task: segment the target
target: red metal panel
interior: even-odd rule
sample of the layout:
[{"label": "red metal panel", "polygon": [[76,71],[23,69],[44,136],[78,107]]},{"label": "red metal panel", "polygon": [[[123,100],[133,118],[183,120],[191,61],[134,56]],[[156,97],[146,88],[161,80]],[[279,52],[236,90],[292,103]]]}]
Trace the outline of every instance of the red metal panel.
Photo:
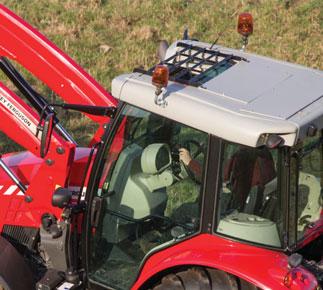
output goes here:
[{"label": "red metal panel", "polygon": [[157,273],[176,266],[185,265],[199,265],[219,269],[231,273],[248,281],[262,289],[273,289],[277,290],[282,289],[287,289],[283,284],[284,278],[289,271],[288,267],[287,256],[282,253],[269,250],[237,242],[217,236],[202,234],[153,255],[147,260],[137,281],[132,288],[133,290],[138,289],[146,281]]},{"label": "red metal panel", "polygon": [[[2,159],[28,187],[24,196],[10,179],[2,171],[0,174],[0,196],[1,200],[0,207],[0,231],[4,224],[16,225],[34,227],[39,227],[42,214],[47,212],[56,215],[57,219],[61,217],[62,210],[51,205],[52,195],[55,189],[59,186],[63,187],[68,185],[68,180],[71,170],[70,170],[73,163],[75,146],[73,144],[67,143],[62,147],[64,152],[63,155],[56,150],[58,146],[56,142],[52,142],[48,153],[45,160],[37,157],[29,153],[21,153],[16,156],[12,155]],[[33,201],[29,202],[24,197],[30,196]]]},{"label": "red metal panel", "polygon": [[[0,230],[4,224],[8,224],[39,227],[40,222],[40,218],[43,213],[48,212],[55,214],[59,217],[61,213],[61,210],[51,207],[51,200],[52,194],[58,186],[66,186],[74,156],[75,145],[67,142],[60,137],[57,133],[53,132],[49,149],[45,159],[38,159],[35,157],[39,155],[40,140],[35,136],[39,118],[35,112],[17,96],[2,84],[0,82],[0,129],[13,140],[34,154],[35,167],[33,169],[33,175],[28,178],[18,169],[17,175],[28,187],[25,195],[31,197],[32,201],[28,202],[25,197],[13,183],[9,177],[3,180],[2,189],[3,189],[0,206]],[[13,167],[13,156],[3,160],[9,167]],[[32,157],[23,155],[29,159]]]}]

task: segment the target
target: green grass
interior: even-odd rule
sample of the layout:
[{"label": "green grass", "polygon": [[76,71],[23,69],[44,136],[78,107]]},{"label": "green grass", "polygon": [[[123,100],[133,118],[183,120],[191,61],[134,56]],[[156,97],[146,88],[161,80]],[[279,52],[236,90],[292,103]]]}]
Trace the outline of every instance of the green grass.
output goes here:
[{"label": "green grass", "polygon": [[[323,0],[317,0],[217,0],[170,0],[166,1],[148,0],[43,0],[2,0],[3,3],[39,30],[79,63],[109,91],[111,87],[111,80],[116,76],[122,73],[132,71],[134,67],[140,66],[149,67],[156,63],[156,48],[160,40],[165,39],[170,43],[175,40],[181,38],[183,31],[187,26],[191,37],[207,42],[213,42],[224,28],[225,32],[218,43],[224,46],[238,48],[242,45],[240,38],[236,31],[236,20],[238,12],[249,11],[254,15],[254,34],[250,37],[248,51],[308,66],[319,69],[323,69]],[[82,138],[86,133],[81,130],[86,122],[81,118],[75,118],[70,122],[70,129],[83,139],[88,141],[88,137]],[[49,96],[49,91],[43,90],[44,94]]]}]

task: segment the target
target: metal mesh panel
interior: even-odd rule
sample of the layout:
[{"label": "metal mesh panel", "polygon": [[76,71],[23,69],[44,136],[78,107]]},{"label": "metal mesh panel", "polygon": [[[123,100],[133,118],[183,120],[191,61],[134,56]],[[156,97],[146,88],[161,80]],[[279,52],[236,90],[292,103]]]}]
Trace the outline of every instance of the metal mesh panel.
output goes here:
[{"label": "metal mesh panel", "polygon": [[[220,74],[234,65],[241,61],[247,61],[244,58],[230,54],[226,54],[219,51],[192,45],[181,42],[177,44],[178,50],[173,56],[161,62],[161,64],[167,65],[169,69],[169,76],[170,80],[194,86],[199,86]],[[155,68],[155,66],[147,71],[137,70],[136,71],[151,75]]]},{"label": "metal mesh panel", "polygon": [[34,249],[37,242],[37,239],[39,232],[37,228],[26,227],[11,225],[4,225],[3,228],[1,235],[5,238],[19,250],[23,250],[24,248],[33,249]]}]

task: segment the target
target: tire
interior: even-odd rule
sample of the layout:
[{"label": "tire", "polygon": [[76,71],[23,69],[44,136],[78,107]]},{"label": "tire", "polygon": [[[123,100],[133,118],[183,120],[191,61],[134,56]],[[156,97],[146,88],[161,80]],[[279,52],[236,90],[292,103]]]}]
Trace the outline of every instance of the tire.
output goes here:
[{"label": "tire", "polygon": [[30,290],[35,289],[32,274],[28,267],[25,263],[23,258],[11,244],[5,239],[0,236],[0,290]]},{"label": "tire", "polygon": [[169,274],[162,278],[158,285],[152,288],[152,290],[238,290],[238,284],[236,279],[232,276],[220,270],[198,267],[194,267],[181,272]]}]

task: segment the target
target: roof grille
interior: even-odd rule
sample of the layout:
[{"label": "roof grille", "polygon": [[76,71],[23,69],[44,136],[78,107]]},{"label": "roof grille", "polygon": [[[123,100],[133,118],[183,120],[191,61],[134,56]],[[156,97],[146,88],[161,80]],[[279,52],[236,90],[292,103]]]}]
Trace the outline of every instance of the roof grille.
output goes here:
[{"label": "roof grille", "polygon": [[[192,45],[190,44],[180,42],[176,45],[179,48],[176,54],[161,62],[161,64],[167,65],[169,69],[169,79],[181,83],[187,84],[193,86],[199,86],[220,74],[241,61],[248,61],[241,57],[230,54],[226,54],[219,51]],[[134,71],[152,75],[155,68],[155,66],[147,71],[137,69]]]}]

